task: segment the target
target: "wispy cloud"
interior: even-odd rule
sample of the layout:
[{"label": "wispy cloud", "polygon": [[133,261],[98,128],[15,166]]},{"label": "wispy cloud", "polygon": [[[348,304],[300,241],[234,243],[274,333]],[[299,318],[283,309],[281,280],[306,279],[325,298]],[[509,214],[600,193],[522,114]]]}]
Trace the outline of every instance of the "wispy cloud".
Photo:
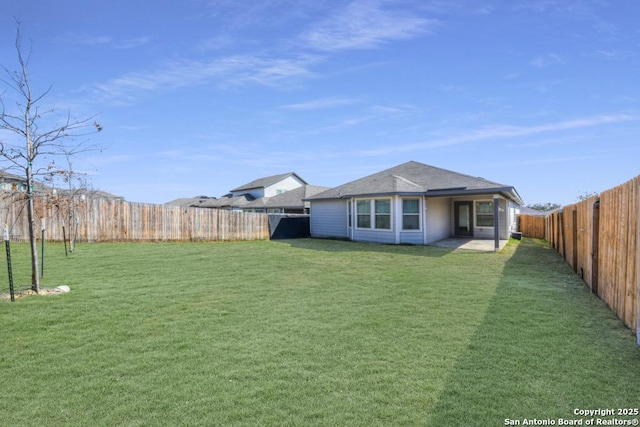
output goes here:
[{"label": "wispy cloud", "polygon": [[536,159],[521,159],[517,161],[517,164],[524,165],[545,164],[566,163],[587,160],[603,159],[607,157],[614,158],[619,157],[622,155],[631,155],[628,153],[633,153],[637,152],[637,147],[628,147],[619,148],[607,147],[606,149],[590,151],[590,154],[585,154],[581,155],[560,157],[556,156],[544,157]]},{"label": "wispy cloud", "polygon": [[[120,75],[107,81],[83,88],[94,100],[115,105],[128,105],[140,97],[152,93],[199,85],[214,84],[220,87],[249,84],[273,87],[294,87],[309,79],[317,77],[314,67],[327,60],[329,53],[341,50],[371,48],[390,42],[415,37],[433,30],[437,22],[391,5],[387,0],[354,0],[345,7],[336,7],[328,19],[323,19],[296,37],[297,43],[274,46],[256,53],[238,54],[213,58],[187,58],[170,60],[148,70],[140,70]],[[150,42],[149,36],[122,40],[111,37],[74,37],[74,42],[87,45],[102,44],[121,49],[133,48]],[[353,103],[357,101],[338,97],[287,105],[281,108],[292,110],[313,110],[337,107]],[[230,39],[223,35],[203,41],[199,48],[200,52],[223,48]],[[270,10],[284,8],[289,2],[270,0],[249,14],[257,14],[265,8]],[[231,1],[223,0],[222,4],[227,13],[239,14],[245,18],[251,20]],[[309,1],[301,9],[305,11],[314,10],[320,7]]]},{"label": "wispy cloud", "polygon": [[191,0],[204,5],[205,14],[215,19],[222,24],[225,30],[235,31],[258,27],[278,27],[289,26],[293,22],[303,18],[316,16],[333,7],[331,2],[327,2],[312,0],[264,0],[248,2],[240,2],[236,0]]},{"label": "wispy cloud", "polygon": [[105,46],[117,49],[130,49],[139,47],[147,44],[153,39],[149,36],[143,36],[127,39],[118,39],[114,37],[106,35],[93,35],[72,33],[68,33],[59,39],[63,42],[68,44],[84,46]]},{"label": "wispy cloud", "polygon": [[217,154],[217,152],[204,149],[197,149],[183,150],[178,149],[174,150],[167,150],[159,152],[155,156],[159,158],[166,159],[173,161],[184,161],[195,162],[200,165],[206,162],[218,161],[225,157]]},{"label": "wispy cloud", "polygon": [[331,97],[313,100],[301,103],[289,104],[281,106],[280,109],[303,111],[307,111],[336,108],[356,104],[360,102],[358,99],[346,97],[337,96],[335,97]]},{"label": "wispy cloud", "polygon": [[560,0],[528,0],[518,3],[513,7],[517,10],[525,10],[529,12],[559,16],[566,16],[576,20],[590,22],[595,32],[609,36],[615,36],[618,32],[618,28],[613,24],[603,19],[597,12],[596,7],[600,6],[604,2],[581,0],[572,1]]},{"label": "wispy cloud", "polygon": [[294,79],[314,77],[309,67],[319,59],[312,56],[304,56],[285,58],[275,58],[246,55],[237,55],[211,60],[184,60],[170,61],[149,72],[135,72],[126,74],[101,84],[97,84],[85,89],[92,93],[96,100],[118,104],[128,104],[146,93],[164,91],[184,87],[194,86],[214,82],[225,85],[245,84],[250,83],[268,86],[284,85]]},{"label": "wispy cloud", "polygon": [[515,138],[539,134],[547,132],[558,132],[576,129],[593,127],[616,123],[640,120],[640,116],[625,114],[614,114],[610,115],[602,115],[532,126],[518,126],[504,125],[488,126],[466,133],[438,139],[416,143],[363,151],[359,154],[372,156],[385,155],[394,152],[401,152],[443,147],[466,143],[494,139]]},{"label": "wispy cloud", "polygon": [[333,51],[355,49],[373,48],[390,41],[408,39],[432,31],[438,24],[437,20],[424,18],[408,12],[384,9],[384,2],[376,0],[355,0],[345,8],[334,13],[330,18],[319,23],[303,35],[302,39],[309,47],[324,51]]},{"label": "wispy cloud", "polygon": [[142,36],[140,37],[122,40],[117,40],[114,44],[114,48],[119,49],[130,49],[139,47],[145,45],[150,42],[152,38],[149,36]]},{"label": "wispy cloud", "polygon": [[635,57],[635,53],[630,51],[618,50],[598,50],[594,52],[594,56],[608,60],[623,60]]},{"label": "wispy cloud", "polygon": [[556,65],[561,65],[565,63],[565,61],[560,55],[553,53],[547,53],[549,54],[539,56],[535,58],[531,61],[531,65],[532,65],[538,68],[545,68],[549,66]]}]

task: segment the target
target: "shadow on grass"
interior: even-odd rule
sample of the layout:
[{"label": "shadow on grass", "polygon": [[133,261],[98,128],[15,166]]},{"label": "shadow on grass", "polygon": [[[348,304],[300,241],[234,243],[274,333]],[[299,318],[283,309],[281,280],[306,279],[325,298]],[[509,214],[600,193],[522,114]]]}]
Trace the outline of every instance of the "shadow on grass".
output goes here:
[{"label": "shadow on grass", "polygon": [[356,251],[400,255],[405,254],[413,256],[436,257],[442,257],[452,252],[454,248],[444,248],[431,246],[413,245],[401,245],[363,242],[355,242],[347,240],[310,238],[302,238],[300,239],[287,239],[277,240],[277,242],[284,243],[296,248],[316,251],[337,252],[349,252]]},{"label": "shadow on grass", "polygon": [[484,318],[464,352],[460,354],[434,409],[428,426],[488,426],[507,425],[505,420],[544,419],[572,419],[574,408],[613,408],[636,407],[640,389],[640,352],[631,333],[582,282],[553,250],[540,241],[524,240],[521,244],[505,249],[514,252],[506,264],[499,285]]}]

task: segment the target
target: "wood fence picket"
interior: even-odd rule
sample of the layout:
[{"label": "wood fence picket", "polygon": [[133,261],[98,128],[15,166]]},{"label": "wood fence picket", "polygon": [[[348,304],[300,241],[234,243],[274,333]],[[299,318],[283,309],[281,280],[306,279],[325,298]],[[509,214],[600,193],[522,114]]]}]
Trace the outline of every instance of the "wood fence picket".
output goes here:
[{"label": "wood fence picket", "polygon": [[638,315],[640,311],[640,279],[639,274],[640,254],[640,175],[631,180],[578,203],[566,206],[543,217],[543,236],[539,231],[540,220],[536,217],[525,215],[520,216],[521,231],[525,237],[545,238],[550,245],[555,249],[584,281],[637,336],[640,346],[640,321]]},{"label": "wood fence picket", "polygon": [[[73,212],[70,219],[68,201],[56,199],[35,198],[36,226],[39,231],[45,220],[45,239],[53,241],[63,241],[62,227],[64,224],[68,237],[69,227],[77,227],[77,240],[85,242],[138,241],[212,241],[235,240],[269,240],[268,215],[260,213],[249,213],[212,209],[195,208],[136,203],[115,199],[90,199],[74,201]],[[0,221],[9,226],[11,235],[14,240],[28,240],[28,224],[23,195],[0,198]]]}]

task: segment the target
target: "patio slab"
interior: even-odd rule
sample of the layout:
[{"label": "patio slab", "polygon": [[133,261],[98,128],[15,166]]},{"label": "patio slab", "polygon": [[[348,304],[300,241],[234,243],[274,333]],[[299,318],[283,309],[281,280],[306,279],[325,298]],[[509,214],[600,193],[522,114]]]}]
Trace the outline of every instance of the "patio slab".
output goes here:
[{"label": "patio slab", "polygon": [[[430,245],[440,247],[469,250],[491,252],[495,251],[495,243],[493,239],[481,239],[459,238],[448,238],[433,243]],[[508,240],[500,240],[499,245],[499,249],[502,250],[508,242]]]}]

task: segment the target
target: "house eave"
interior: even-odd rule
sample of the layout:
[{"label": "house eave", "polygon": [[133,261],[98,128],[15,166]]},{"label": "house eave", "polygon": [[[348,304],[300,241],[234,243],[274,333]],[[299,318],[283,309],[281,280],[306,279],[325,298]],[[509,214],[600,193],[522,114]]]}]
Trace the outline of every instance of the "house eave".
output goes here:
[{"label": "house eave", "polygon": [[422,192],[374,192],[370,193],[344,194],[338,196],[315,198],[306,198],[301,200],[306,202],[319,201],[336,200],[356,198],[373,198],[378,197],[401,196],[422,196],[426,193]]},{"label": "house eave", "polygon": [[499,188],[476,189],[460,189],[462,188],[435,190],[428,190],[425,192],[386,192],[382,193],[378,192],[351,194],[343,194],[338,196],[319,198],[308,198],[302,200],[311,202],[316,201],[322,201],[346,199],[356,198],[400,196],[409,197],[413,196],[438,197],[449,197],[478,195],[499,194],[506,198],[511,200],[519,205],[524,205],[523,201],[513,187],[497,187]]},{"label": "house eave", "polygon": [[506,198],[511,200],[519,205],[523,205],[524,203],[517,192],[514,187],[493,187],[495,188],[477,189],[467,189],[463,190],[457,189],[429,190],[423,194],[427,197],[446,197],[465,196],[478,195],[499,194]]}]

